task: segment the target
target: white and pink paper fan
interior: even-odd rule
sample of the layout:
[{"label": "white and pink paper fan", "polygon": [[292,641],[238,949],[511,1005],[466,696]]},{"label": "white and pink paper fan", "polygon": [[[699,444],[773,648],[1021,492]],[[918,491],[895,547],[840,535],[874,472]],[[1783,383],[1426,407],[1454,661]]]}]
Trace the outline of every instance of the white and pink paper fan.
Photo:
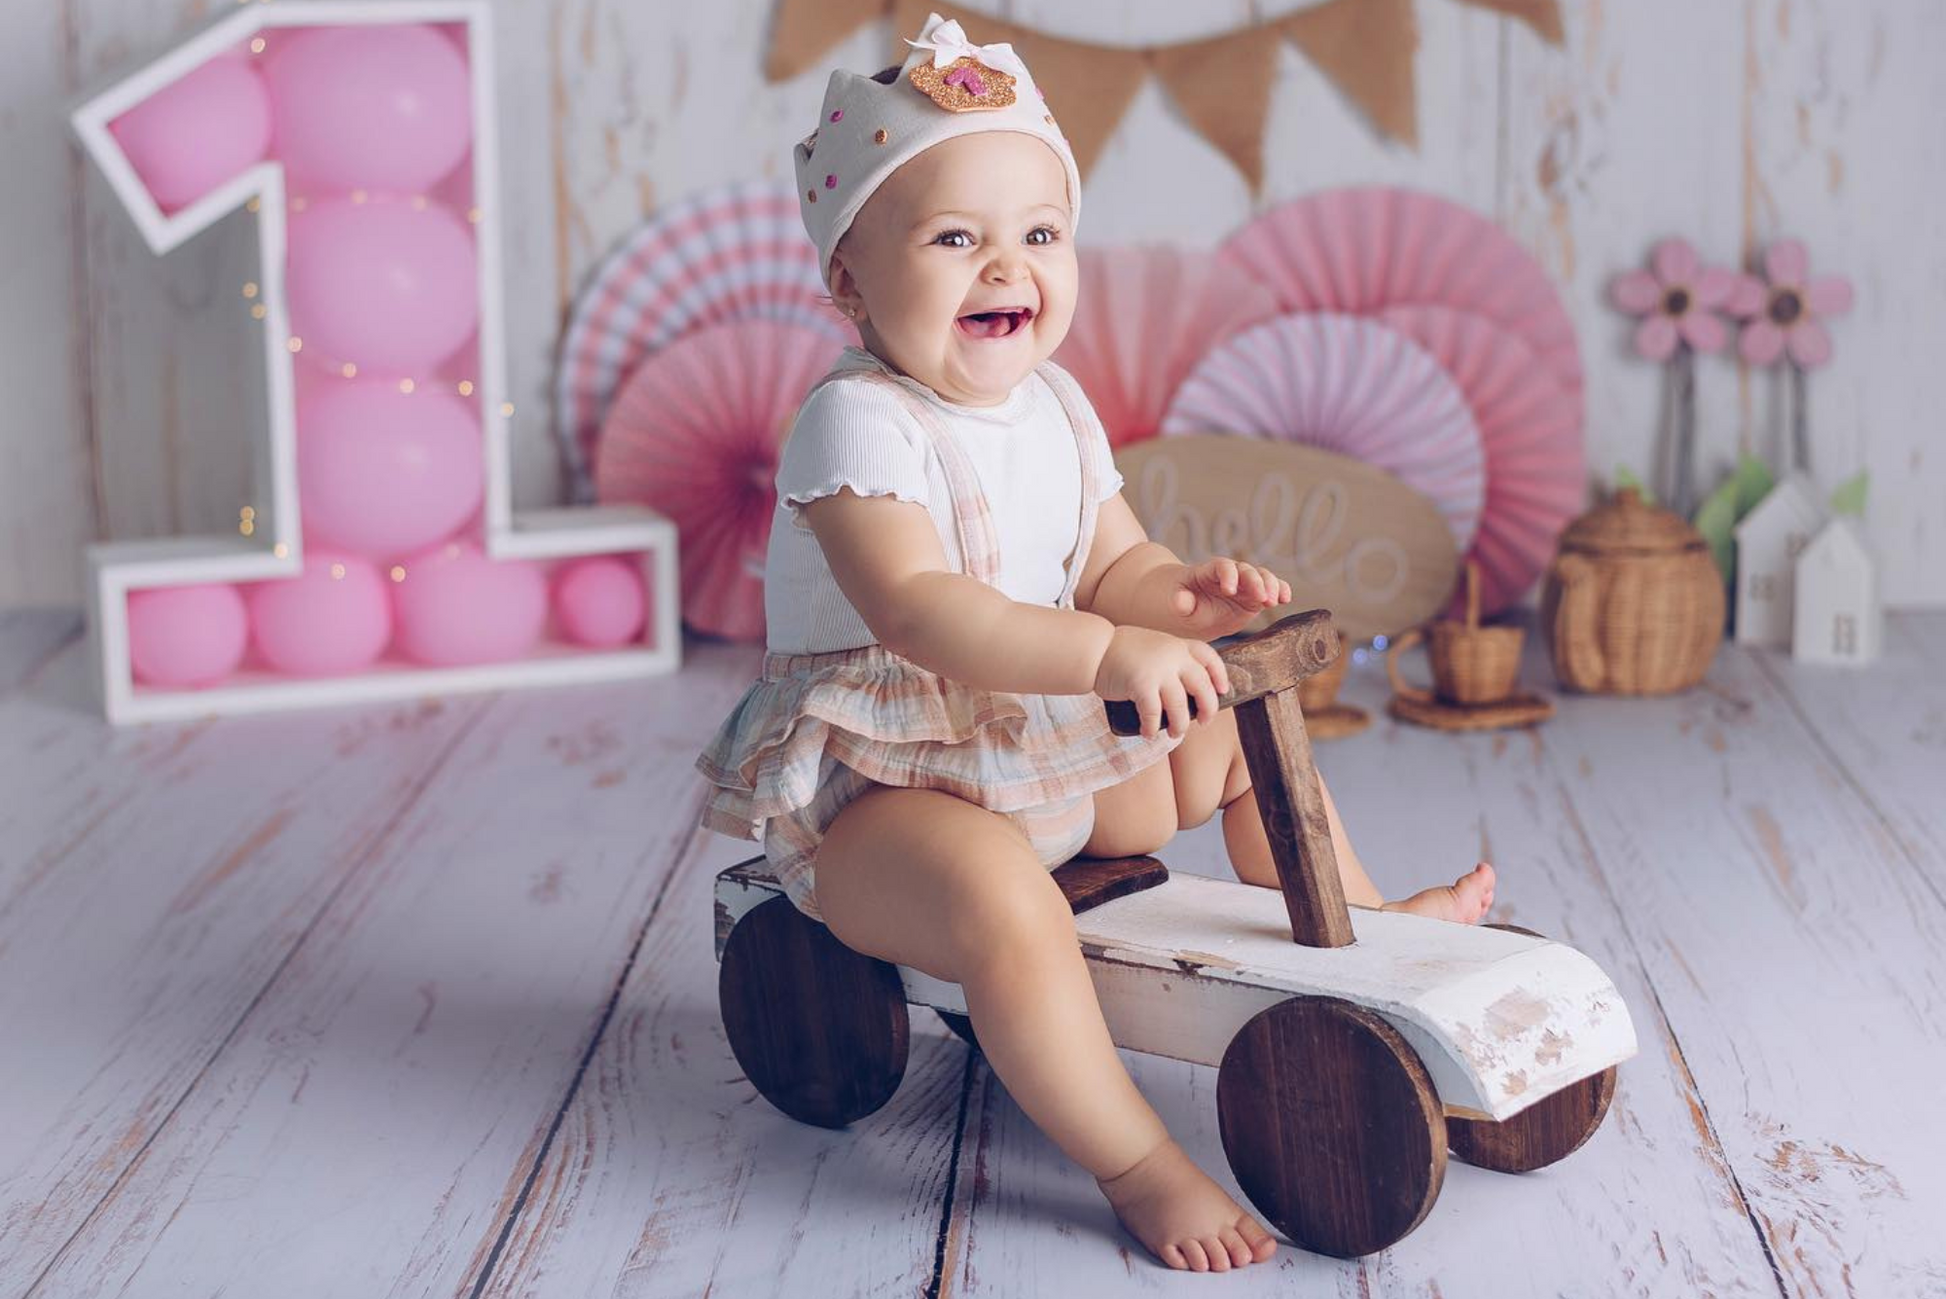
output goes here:
[{"label": "white and pink paper fan", "polygon": [[1580,411],[1583,398],[1583,373],[1573,326],[1546,271],[1525,249],[1487,218],[1457,203],[1423,192],[1393,187],[1355,187],[1331,190],[1278,205],[1238,229],[1219,249],[1220,256],[1272,290],[1284,312],[1321,311],[1369,315],[1395,305],[1442,306],[1482,316],[1522,339]]},{"label": "white and pink paper fan", "polygon": [[1244,331],[1212,351],[1181,386],[1162,424],[1163,437],[1212,431],[1302,443],[1350,456],[1390,472],[1436,505],[1462,553],[1473,539],[1487,489],[1485,459],[1479,434],[1459,384],[1425,350],[1378,322],[1350,315],[1318,313],[1281,316]]},{"label": "white and pink paper fan", "polygon": [[746,320],[700,328],[638,363],[612,402],[600,427],[595,483],[599,501],[645,503],[677,524],[683,621],[698,630],[736,640],[761,640],[764,634],[763,573],[773,511],[779,450],[803,398],[835,361],[844,344],[822,329],[767,320]]},{"label": "white and pink paper fan", "polygon": [[1579,402],[1569,398],[1533,351],[1521,339],[1482,317],[1441,307],[1409,306],[1385,309],[1377,318],[1430,353],[1458,384],[1472,413],[1486,456],[1487,499],[1470,555],[1480,563],[1482,611],[1491,614],[1520,600],[1549,563],[1562,530],[1584,506],[1585,455]]},{"label": "white and pink paper fan", "polygon": [[1155,436],[1175,390],[1209,349],[1244,328],[1280,314],[1275,297],[1238,269],[1218,260],[1214,253],[1161,245],[1078,249],[1079,291],[1071,329],[1052,358],[1078,380],[1101,419],[1113,447]]},{"label": "white and pink paper fan", "polygon": [[794,190],[785,182],[746,180],[693,195],[654,215],[615,247],[587,281],[576,299],[558,351],[555,387],[555,421],[578,501],[591,498],[594,444],[611,399],[643,357],[702,327],[761,318],[804,327],[830,338],[838,347],[859,341],[854,328],[826,302],[814,247],[805,235]]}]

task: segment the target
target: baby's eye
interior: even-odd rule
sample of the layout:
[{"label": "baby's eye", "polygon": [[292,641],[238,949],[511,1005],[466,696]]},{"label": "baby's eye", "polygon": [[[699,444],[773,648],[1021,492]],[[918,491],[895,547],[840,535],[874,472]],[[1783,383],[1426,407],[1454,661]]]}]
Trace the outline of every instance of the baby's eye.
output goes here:
[{"label": "baby's eye", "polygon": [[[1030,231],[1027,238],[1031,246],[1047,246],[1058,240],[1060,236],[1059,230],[1053,226],[1044,224]],[[970,241],[973,237],[969,231],[958,228],[940,232],[932,242],[936,244],[956,236],[962,236]],[[1033,236],[1045,232],[1048,238],[1036,241]],[[972,245],[968,243],[946,245],[951,247],[964,248]]]}]

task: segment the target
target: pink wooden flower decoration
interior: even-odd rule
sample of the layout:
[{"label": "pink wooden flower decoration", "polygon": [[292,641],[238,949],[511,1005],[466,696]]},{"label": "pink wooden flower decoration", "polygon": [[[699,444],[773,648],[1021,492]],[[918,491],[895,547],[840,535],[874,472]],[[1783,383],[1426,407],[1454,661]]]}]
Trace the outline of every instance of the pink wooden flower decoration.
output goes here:
[{"label": "pink wooden flower decoration", "polygon": [[1739,353],[1749,364],[1769,366],[1786,353],[1799,368],[1815,368],[1829,361],[1832,350],[1830,338],[1819,318],[1848,312],[1854,299],[1849,279],[1839,275],[1809,277],[1806,246],[1797,239],[1779,239],[1768,246],[1763,259],[1765,277],[1738,276],[1728,308],[1732,313],[1747,320],[1739,339]]},{"label": "pink wooden flower decoration", "polygon": [[1703,266],[1692,245],[1680,238],[1667,238],[1656,245],[1651,256],[1651,270],[1628,271],[1614,278],[1609,289],[1613,304],[1629,314],[1644,317],[1634,336],[1634,349],[1647,360],[1667,361],[1682,342],[1697,352],[1718,352],[1728,343],[1728,328],[1718,312],[1726,308],[1738,285],[1738,277],[1727,269]]}]

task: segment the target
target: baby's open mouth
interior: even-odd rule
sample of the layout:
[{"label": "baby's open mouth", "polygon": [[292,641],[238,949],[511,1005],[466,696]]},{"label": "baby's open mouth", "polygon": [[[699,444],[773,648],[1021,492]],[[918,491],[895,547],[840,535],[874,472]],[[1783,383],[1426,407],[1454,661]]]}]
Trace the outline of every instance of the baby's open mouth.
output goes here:
[{"label": "baby's open mouth", "polygon": [[961,331],[975,338],[986,339],[1008,337],[1024,328],[1034,314],[1032,308],[1019,307],[972,313],[959,317],[956,324]]}]

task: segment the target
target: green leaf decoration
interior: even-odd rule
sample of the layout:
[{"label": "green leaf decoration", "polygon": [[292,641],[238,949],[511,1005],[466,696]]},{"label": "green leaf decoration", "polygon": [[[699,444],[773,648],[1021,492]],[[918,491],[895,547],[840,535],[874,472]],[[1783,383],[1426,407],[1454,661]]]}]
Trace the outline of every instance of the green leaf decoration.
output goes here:
[{"label": "green leaf decoration", "polygon": [[1644,505],[1656,505],[1653,493],[1626,465],[1618,464],[1614,472],[1613,486],[1616,494],[1625,489],[1634,489]]},{"label": "green leaf decoration", "polygon": [[1699,507],[1693,522],[1708,544],[1713,557],[1726,583],[1734,579],[1734,529],[1739,517],[1738,504],[1740,496],[1738,476],[1725,480]]},{"label": "green leaf decoration", "polygon": [[1863,519],[1869,483],[1869,471],[1861,471],[1856,475],[1839,485],[1833,492],[1830,499],[1830,507],[1834,513],[1849,515]]},{"label": "green leaf decoration", "polygon": [[1739,521],[1767,496],[1775,486],[1774,476],[1763,461],[1748,452],[1742,452],[1732,478],[1735,488],[1735,517]]}]

